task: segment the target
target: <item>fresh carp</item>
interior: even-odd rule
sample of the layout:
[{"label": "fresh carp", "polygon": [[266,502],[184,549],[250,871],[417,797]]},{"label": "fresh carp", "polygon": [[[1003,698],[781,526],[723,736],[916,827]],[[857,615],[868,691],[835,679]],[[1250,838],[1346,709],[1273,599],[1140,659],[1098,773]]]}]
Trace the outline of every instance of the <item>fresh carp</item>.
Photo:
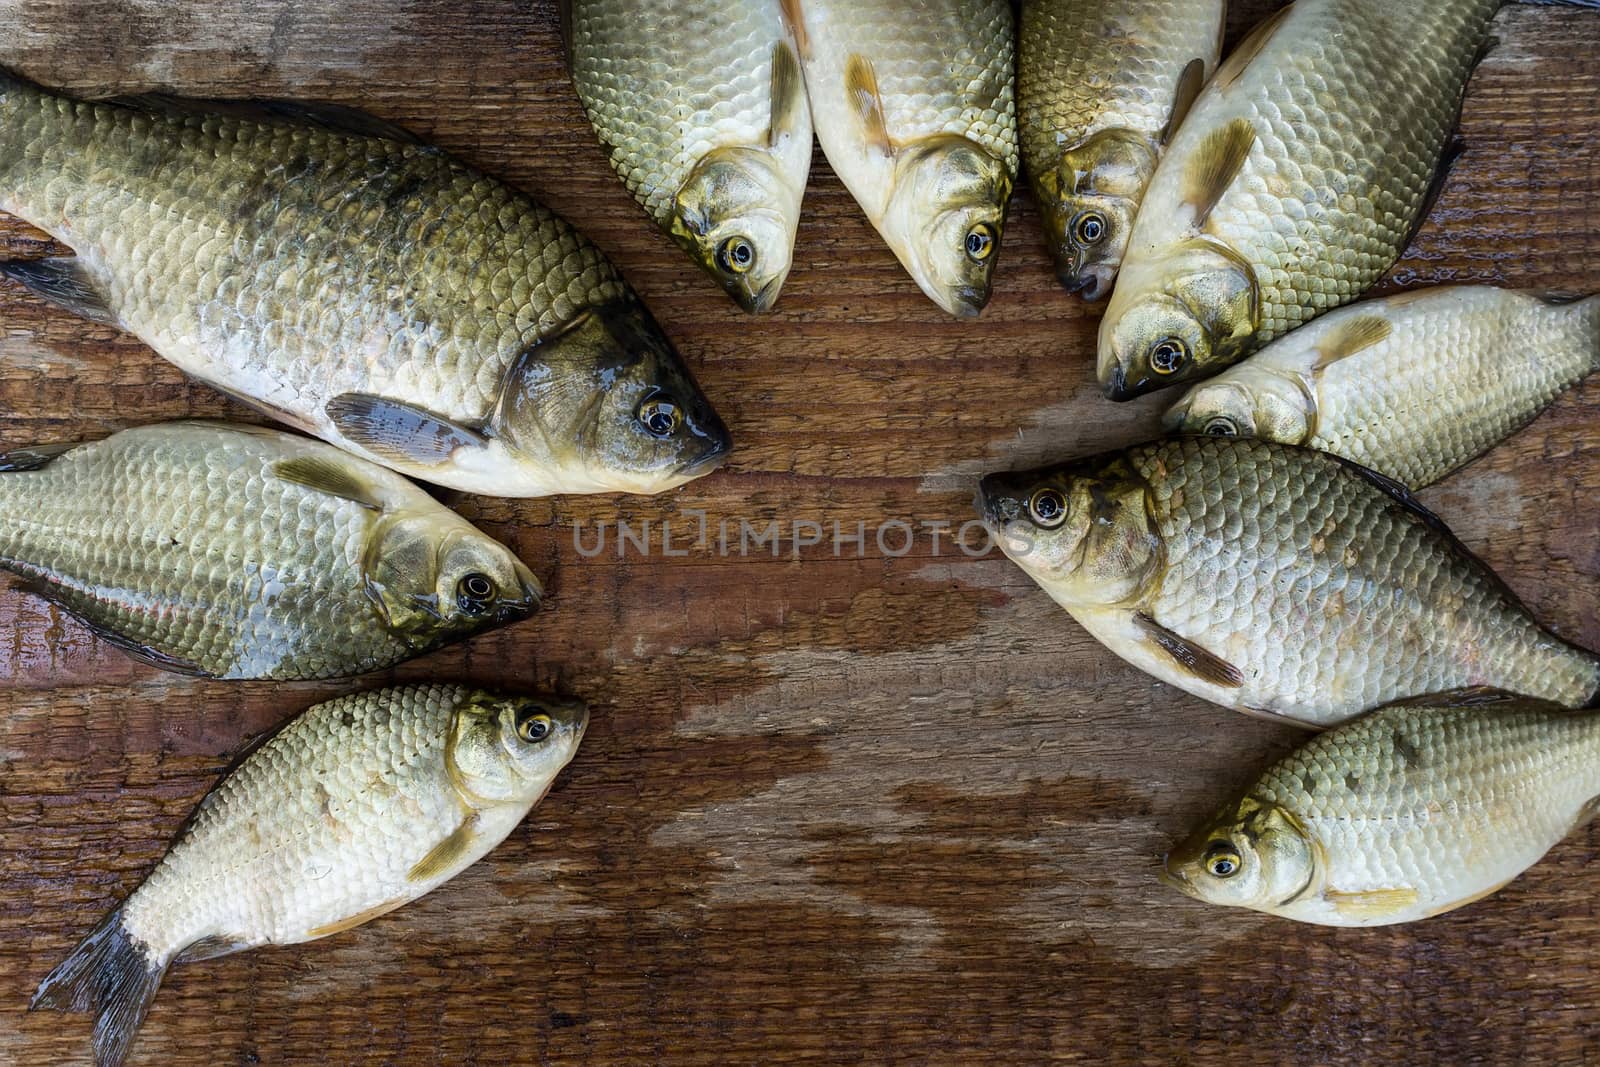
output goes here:
[{"label": "fresh carp", "polygon": [[1219,61],[1226,0],[1023,0],[1020,19],[1016,94],[1021,148],[1059,280],[1068,289],[1095,301],[1110,293],[1140,202],[1161,153]]},{"label": "fresh carp", "polygon": [[1117,401],[1216,372],[1281,334],[1362,294],[1399,258],[1425,214],[1445,170],[1440,164],[1458,117],[1464,90],[1502,0],[1298,0],[1264,22],[1223,62],[1174,137],[1149,184],[1099,336],[1099,381]]},{"label": "fresh carp", "polygon": [[569,66],[577,92],[618,176],[655,222],[747,312],[771,308],[787,275],[812,154],[812,126],[801,69],[779,0],[742,0],[730,3],[608,0],[563,0],[562,11]]},{"label": "fresh carp", "polygon": [[168,967],[264,945],[304,942],[349,930],[427,894],[487,854],[517,826],[575,754],[588,721],[583,705],[434,685],[402,687],[344,697],[311,707],[247,757],[205,797],[156,869],[41,983],[32,1006],[95,1013],[94,1048],[98,1067],[120,1066]]},{"label": "fresh carp", "polygon": [[1283,444],[1242,438],[1178,437],[1053,467],[987,476],[981,482],[978,504],[1000,547],[1100,642],[1140,669],[1207,700],[1248,713],[1325,727],[1400,698],[1477,687],[1506,690],[1577,708],[1600,693],[1600,657],[1559,639],[1539,624],[1501,582],[1398,484],[1338,457]]},{"label": "fresh carp", "polygon": [[126,329],[187,372],[298,428],[408,475],[458,489],[504,496],[610,491],[654,492],[681,484],[716,465],[729,448],[728,434],[659,328],[597,248],[542,205],[397,130],[353,111],[284,104],[252,106],[145,98],[80,103],[0,73],[0,206],[74,248],[73,257],[0,263],[0,272],[79,314]]},{"label": "fresh carp", "polygon": [[98,442],[19,449],[0,456],[0,561],[21,586],[77,616],[103,638],[164,669],[227,678],[311,679],[347,675],[382,668],[481,630],[526,617],[540,604],[541,584],[511,552],[395,473],[316,441],[265,428],[199,422],[179,422],[127,430]]},{"label": "fresh carp", "polygon": [[987,304],[1018,160],[1013,81],[1013,14],[1008,0],[927,0],[912,6],[887,0],[784,0],[800,51],[818,139],[833,169],[923,291],[950,314],[974,317]]},{"label": "fresh carp", "polygon": [[1600,795],[1600,713],[1576,713],[1541,702],[1514,700],[1477,706],[1391,706],[1318,736],[1270,770],[1166,858],[1164,881],[1194,898],[1322,925],[1369,926],[1411,922],[1460,907],[1492,894],[1539,860],[1550,848],[1594,815]]},{"label": "fresh carp", "polygon": [[1465,286],[1427,289],[1345,307],[1283,337],[1241,363],[1193,387],[1165,416],[1168,430],[1226,436],[1256,436],[1339,454],[1418,489],[1434,482],[1482,454],[1531,421],[1551,402],[1600,366],[1600,296],[1574,302],[1490,287]]}]

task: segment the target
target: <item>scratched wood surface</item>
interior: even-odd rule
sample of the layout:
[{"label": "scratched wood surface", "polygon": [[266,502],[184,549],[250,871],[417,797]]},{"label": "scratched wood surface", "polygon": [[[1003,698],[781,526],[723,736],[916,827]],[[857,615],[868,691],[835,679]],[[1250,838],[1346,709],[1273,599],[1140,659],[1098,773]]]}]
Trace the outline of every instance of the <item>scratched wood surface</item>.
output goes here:
[{"label": "scratched wood surface", "polygon": [[[541,808],[493,855],[432,896],[366,927],[306,946],[259,951],[173,970],[137,1043],[145,1065],[844,1062],[967,1063],[1083,1059],[1162,1062],[1572,1062],[1600,1058],[1598,830],[1581,832],[1500,895],[1419,927],[1361,932],[1316,930],[1185,901],[1155,883],[1158,856],[1186,828],[1296,740],[1296,732],[1218,710],[1139,674],[1094,643],[1003,558],[973,558],[923,530],[903,555],[904,528],[880,523],[964,522],[978,471],[1125,444],[1153,433],[1160,401],[1113,407],[1091,385],[1093,310],[1054,288],[1029,197],[1015,201],[992,305],[977,323],[950,321],[917,292],[818,155],[792,273],[775,314],[748,320],[656,232],[610,173],[564,76],[551,0],[265,0],[247,5],[160,0],[3,0],[0,63],[71,90],[322,98],[367,108],[538,194],[600,242],[664,322],[731,426],[739,447],[728,469],[658,499],[461,500],[462,511],[517,548],[554,594],[540,618],[355,684],[220,684],[166,676],[130,662],[33,598],[0,595],[0,1064],[86,1063],[87,1020],[23,1010],[39,980],[143,874],[234,748],[320,697],[386,681],[437,678],[562,689],[590,699],[595,718],[582,752]],[[1462,124],[1468,152],[1390,286],[1465,281],[1600,290],[1600,15],[1513,6],[1471,87]],[[1561,634],[1600,648],[1600,381],[1591,381],[1498,451],[1424,496]],[[176,416],[250,417],[126,337],[51,309],[0,283],[0,446],[82,437]],[[650,524],[653,549],[585,555],[600,521]],[[49,247],[34,230],[0,218],[0,252],[35,257]],[[739,521],[781,524],[783,543],[738,554]],[[1237,3],[1233,38],[1272,4]],[[866,542],[830,546],[833,522]]]}]

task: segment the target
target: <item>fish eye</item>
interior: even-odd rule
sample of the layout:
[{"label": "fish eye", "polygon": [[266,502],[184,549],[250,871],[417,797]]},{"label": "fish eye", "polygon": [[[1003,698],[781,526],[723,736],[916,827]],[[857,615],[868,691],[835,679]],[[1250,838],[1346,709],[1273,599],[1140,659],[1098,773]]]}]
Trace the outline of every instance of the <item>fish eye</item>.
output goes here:
[{"label": "fish eye", "polygon": [[546,738],[553,728],[552,719],[546,714],[530,709],[523,709],[518,712],[516,723],[517,734],[524,742],[536,743]]},{"label": "fish eye", "polygon": [[1226,841],[1217,841],[1210,844],[1205,857],[1205,866],[1209,873],[1218,878],[1227,878],[1237,873],[1241,865],[1241,859],[1232,844]]},{"label": "fish eye", "polygon": [[1066,520],[1067,502],[1063,492],[1051,487],[1044,487],[1035,491],[1029,499],[1028,508],[1031,517],[1036,524],[1049,529],[1060,525]]},{"label": "fish eye", "polygon": [[1177,338],[1169,337],[1155,344],[1150,351],[1149,360],[1152,370],[1159,375],[1169,376],[1181,369],[1188,359],[1188,350],[1184,342]]},{"label": "fish eye", "polygon": [[994,228],[987,223],[979,222],[968,231],[965,238],[965,250],[968,257],[975,262],[983,262],[993,253],[996,236]]},{"label": "fish eye", "polygon": [[636,414],[637,419],[653,437],[664,439],[672,435],[680,426],[683,418],[682,411],[677,402],[665,394],[656,394],[642,401]]},{"label": "fish eye", "polygon": [[740,274],[748,272],[754,265],[756,258],[755,247],[746,237],[735,235],[724,240],[717,249],[716,260],[720,269],[727,273]]},{"label": "fish eye", "polygon": [[462,577],[458,582],[456,588],[457,604],[463,612],[470,615],[482,614],[488,609],[496,592],[496,587],[492,579],[480,572],[472,572]]},{"label": "fish eye", "polygon": [[1204,433],[1213,436],[1225,437],[1238,436],[1239,428],[1230,418],[1223,416],[1217,416],[1210,419],[1204,426]]},{"label": "fish eye", "polygon": [[1080,243],[1087,244],[1094,244],[1101,240],[1105,235],[1107,228],[1106,219],[1097,211],[1084,211],[1077,215],[1073,223],[1073,233]]}]

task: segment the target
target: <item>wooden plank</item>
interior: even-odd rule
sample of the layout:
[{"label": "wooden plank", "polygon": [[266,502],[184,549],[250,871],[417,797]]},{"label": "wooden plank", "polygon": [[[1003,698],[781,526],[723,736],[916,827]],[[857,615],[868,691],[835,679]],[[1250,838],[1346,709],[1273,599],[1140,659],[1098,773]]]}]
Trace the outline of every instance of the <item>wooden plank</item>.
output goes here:
[{"label": "wooden plank", "polygon": [[[602,243],[668,327],[733,428],[739,447],[730,468],[658,499],[463,500],[462,511],[517,547],[554,594],[543,617],[369,680],[445,678],[566,688],[592,700],[596,718],[578,760],[527,824],[493,855],[435,895],[366,927],[312,944],[176,968],[138,1041],[138,1064],[360,1063],[1029,1062],[1036,1060],[1578,1062],[1600,1039],[1591,830],[1498,896],[1419,927],[1362,932],[1318,930],[1193,904],[1154,883],[1160,852],[1298,735],[1205,705],[1130,669],[1076,628],[1014,566],[920,537],[904,556],[866,545],[746,554],[578,553],[573,524],[669,522],[812,522],[965,521],[977,471],[1122,444],[1153,433],[1160,400],[1112,407],[1090,383],[1096,316],[1054,286],[1027,195],[1015,203],[993,304],[978,323],[950,321],[917,292],[819,156],[791,277],[775,314],[752,324],[657,234],[610,173],[563,75],[553,3],[479,0],[440,6],[391,0],[265,0],[247,6],[154,0],[8,0],[0,5],[0,63],[68,89],[324,98],[372,109],[542,196]],[[0,904],[0,1063],[87,1063],[87,1022],[23,1011],[35,984],[150,866],[233,748],[340,685],[220,684],[163,676],[128,661],[34,600],[0,593]],[[1507,9],[1464,109],[1465,157],[1395,278],[1600,290],[1600,21],[1591,13],[1519,6]],[[1600,647],[1600,382],[1589,382],[1488,458],[1425,497],[1563,635]],[[123,336],[52,310],[0,283],[0,446],[91,435],[163,418],[246,414]],[[0,219],[0,252],[38,254],[38,234]],[[1237,3],[1233,36],[1273,5]]]}]

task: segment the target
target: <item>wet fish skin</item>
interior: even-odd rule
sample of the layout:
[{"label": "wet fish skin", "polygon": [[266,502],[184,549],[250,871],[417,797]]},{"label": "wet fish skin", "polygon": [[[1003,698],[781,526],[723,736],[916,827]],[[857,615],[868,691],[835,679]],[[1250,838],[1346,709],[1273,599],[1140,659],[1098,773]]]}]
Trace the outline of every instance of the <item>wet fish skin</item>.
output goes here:
[{"label": "wet fish skin", "polygon": [[729,449],[728,433],[657,325],[594,245],[541,204],[368,116],[307,105],[244,105],[145,98],[125,103],[76,101],[0,73],[0,206],[74,248],[74,258],[0,264],[0,272],[73,311],[125,328],[187,372],[304,431],[408,475],[462,490],[508,496],[610,491],[654,492],[681,484],[715,466]]},{"label": "wet fish skin", "polygon": [[1466,86],[1501,0],[1426,0],[1384,5],[1369,0],[1299,0],[1267,21],[1224,61],[1163,156],[1150,183],[1099,337],[1098,378],[1115,401],[1210,375],[1312,318],[1360,296],[1399,258],[1426,212]]},{"label": "wet fish skin", "polygon": [[1021,8],[1018,45],[1017,108],[1021,148],[1059,279],[1066,288],[1094,301],[1110,293],[1141,200],[1162,149],[1207,77],[1217,68],[1224,24],[1226,0],[1138,0],[1113,5],[1093,0],[1025,0]]},{"label": "wet fish skin", "polygon": [[398,475],[320,442],[265,428],[202,422],[176,422],[127,430],[100,441],[6,453],[0,463],[0,566],[17,575],[22,586],[85,621],[99,636],[164,669],[227,678],[314,679],[376,670],[485,629],[527,617],[540,606],[541,584],[511,552]]},{"label": "wet fish skin", "polygon": [[347,930],[425,895],[487,854],[517,826],[575,754],[588,721],[583,705],[537,697],[499,695],[458,686],[418,685],[350,695],[311,707],[251,753],[203,799],[159,865],[41,984],[31,1006],[94,1012],[97,1067],[120,1066],[168,967],[268,944],[296,944]]},{"label": "wet fish skin", "polygon": [[576,90],[614,169],[647,212],[747,312],[771,308],[790,269],[795,234],[812,155],[812,125],[799,61],[778,0],[744,0],[732,3],[602,0],[565,0],[562,6],[568,61]]},{"label": "wet fish skin", "polygon": [[1498,890],[1537,861],[1554,845],[1592,817],[1600,789],[1600,712],[1577,713],[1538,701],[1512,700],[1467,706],[1394,705],[1317,736],[1273,768],[1165,857],[1163,881],[1198,900],[1259,911],[1300,922],[1336,926],[1375,926],[1417,921],[1471,903]]},{"label": "wet fish skin", "polygon": [[1538,624],[1503,583],[1399,487],[1351,463],[1317,451],[1253,439],[1185,436],[1037,470],[988,475],[980,483],[979,508],[1002,550],[1101,642],[1136,667],[1202,698],[1247,713],[1323,728],[1406,696],[1485,685],[1578,708],[1600,694],[1600,656],[1563,641]]},{"label": "wet fish skin", "polygon": [[1540,294],[1477,285],[1419,290],[1341,308],[1281,338],[1239,364],[1193,387],[1164,417],[1168,431],[1262,437],[1336,453],[1419,489],[1433,483],[1484,453],[1528,423],[1561,394],[1600,367],[1600,297],[1553,301]]},{"label": "wet fish skin", "polygon": [[892,0],[783,0],[800,51],[817,137],[833,169],[922,290],[949,314],[975,317],[987,303],[1018,163],[1014,94],[1014,31],[1011,5],[1004,0],[934,0],[918,5],[914,13]]}]

